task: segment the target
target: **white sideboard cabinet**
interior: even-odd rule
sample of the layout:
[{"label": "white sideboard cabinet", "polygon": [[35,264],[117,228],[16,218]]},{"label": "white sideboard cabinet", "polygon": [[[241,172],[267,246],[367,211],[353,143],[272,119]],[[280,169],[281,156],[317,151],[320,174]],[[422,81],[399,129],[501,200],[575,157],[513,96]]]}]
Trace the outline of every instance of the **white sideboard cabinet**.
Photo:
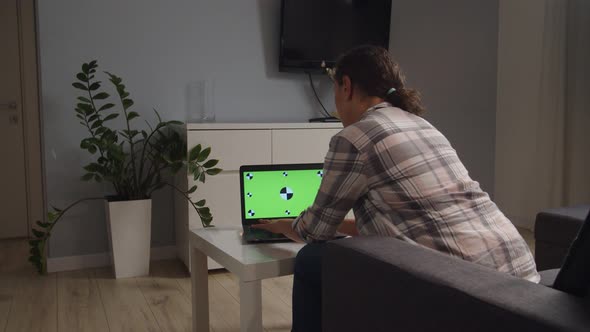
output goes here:
[{"label": "white sideboard cabinet", "polygon": [[[241,165],[264,164],[319,163],[324,161],[331,137],[342,129],[342,123],[324,123],[244,124],[214,123],[212,124],[186,124],[186,136],[188,149],[200,144],[204,147],[210,146],[212,150],[210,158],[220,160],[218,167],[224,170],[216,176],[208,176],[205,183],[197,183],[199,189],[192,195],[195,200],[205,199],[213,215],[213,224],[218,227],[241,227],[239,169]],[[188,268],[190,266],[188,236],[188,229],[202,227],[199,217],[189,203],[177,193],[175,199],[175,224],[178,255]],[[189,188],[196,182],[186,172],[176,178],[177,186],[184,189]],[[209,269],[220,268],[217,263],[209,260]]]}]

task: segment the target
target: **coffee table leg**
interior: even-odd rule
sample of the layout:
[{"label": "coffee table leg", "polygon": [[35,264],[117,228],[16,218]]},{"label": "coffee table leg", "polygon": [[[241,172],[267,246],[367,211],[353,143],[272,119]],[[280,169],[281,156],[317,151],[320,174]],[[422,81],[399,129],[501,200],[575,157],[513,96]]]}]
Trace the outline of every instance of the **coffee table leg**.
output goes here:
[{"label": "coffee table leg", "polygon": [[243,332],[262,332],[262,315],[261,292],[261,281],[259,280],[246,282],[240,281],[240,330]]},{"label": "coffee table leg", "polygon": [[209,308],[208,285],[208,279],[207,256],[200,251],[192,247],[191,252],[191,267],[192,289],[192,310],[193,332],[209,332]]}]

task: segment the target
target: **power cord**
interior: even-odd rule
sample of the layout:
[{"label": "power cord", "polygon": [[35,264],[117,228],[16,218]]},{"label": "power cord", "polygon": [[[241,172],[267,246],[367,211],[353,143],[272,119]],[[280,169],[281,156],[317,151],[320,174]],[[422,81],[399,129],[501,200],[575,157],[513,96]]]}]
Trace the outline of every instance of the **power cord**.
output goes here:
[{"label": "power cord", "polygon": [[324,106],[319,97],[313,83],[312,77],[310,72],[305,72],[308,74],[309,82],[316,98],[318,102],[321,106],[323,110],[323,114],[328,118],[333,118]]}]

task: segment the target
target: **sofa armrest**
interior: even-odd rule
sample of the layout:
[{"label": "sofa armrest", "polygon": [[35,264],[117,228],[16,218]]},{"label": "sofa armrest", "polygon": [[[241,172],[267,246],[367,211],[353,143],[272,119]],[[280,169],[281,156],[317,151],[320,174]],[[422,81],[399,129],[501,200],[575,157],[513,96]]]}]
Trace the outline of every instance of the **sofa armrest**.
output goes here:
[{"label": "sofa armrest", "polygon": [[576,205],[578,206],[565,207],[545,210],[537,214],[535,222],[535,259],[539,270],[560,268],[567,254],[568,250],[583,224],[590,210],[590,205]]},{"label": "sofa armrest", "polygon": [[465,331],[587,331],[590,324],[590,303],[586,300],[540,285],[508,275],[428,249],[390,238],[374,237],[358,237],[328,242],[323,265],[323,331],[333,332],[362,331]]}]

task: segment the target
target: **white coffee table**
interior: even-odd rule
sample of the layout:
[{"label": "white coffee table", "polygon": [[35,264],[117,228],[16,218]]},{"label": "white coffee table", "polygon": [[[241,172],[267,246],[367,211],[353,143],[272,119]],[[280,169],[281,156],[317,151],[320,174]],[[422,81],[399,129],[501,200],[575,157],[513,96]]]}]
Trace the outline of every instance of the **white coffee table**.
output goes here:
[{"label": "white coffee table", "polygon": [[241,236],[242,229],[232,228],[216,228],[194,229],[189,231],[191,252],[192,303],[193,331],[202,332],[209,332],[209,309],[207,257],[211,257],[222,266],[239,277],[240,281],[240,331],[262,331],[261,279],[270,278],[293,274],[295,257],[304,244],[290,242],[283,243],[245,244]]}]

